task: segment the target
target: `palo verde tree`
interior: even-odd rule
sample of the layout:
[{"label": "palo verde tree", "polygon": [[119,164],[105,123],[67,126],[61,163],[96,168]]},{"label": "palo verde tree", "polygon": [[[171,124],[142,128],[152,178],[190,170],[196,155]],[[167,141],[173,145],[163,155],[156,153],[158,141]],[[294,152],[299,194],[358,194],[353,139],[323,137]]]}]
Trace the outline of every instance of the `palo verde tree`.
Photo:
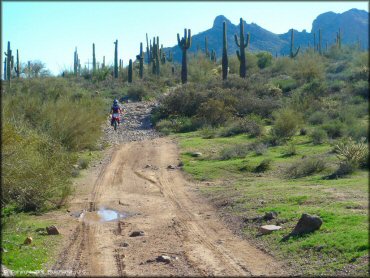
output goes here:
[{"label": "palo verde tree", "polygon": [[227,80],[228,68],[228,63],[227,46],[227,30],[226,23],[224,20],[223,25],[223,45],[222,62],[222,78],[223,80]]},{"label": "palo verde tree", "polygon": [[178,45],[181,49],[182,51],[182,63],[181,76],[182,84],[188,83],[187,82],[187,51],[191,46],[191,31],[189,28],[188,31],[185,27],[184,32],[184,36],[180,41],[180,37],[179,32],[177,35]]},{"label": "palo verde tree", "polygon": [[290,58],[292,58],[296,57],[300,49],[300,45],[298,48],[296,52],[294,54],[294,31],[292,27],[291,32],[291,37],[290,52]]},{"label": "palo verde tree", "polygon": [[250,39],[250,35],[249,32],[245,41],[244,34],[244,26],[242,18],[240,18],[240,39],[238,42],[238,38],[236,33],[234,36],[236,45],[240,48],[236,51],[238,59],[240,63],[240,77],[245,78],[246,76],[246,64],[245,49],[248,47]]}]

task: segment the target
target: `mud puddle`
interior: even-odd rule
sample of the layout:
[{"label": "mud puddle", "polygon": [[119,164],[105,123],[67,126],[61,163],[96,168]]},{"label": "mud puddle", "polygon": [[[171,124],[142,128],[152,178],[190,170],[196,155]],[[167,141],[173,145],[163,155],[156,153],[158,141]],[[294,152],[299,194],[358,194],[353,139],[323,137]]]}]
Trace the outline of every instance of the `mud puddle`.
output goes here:
[{"label": "mud puddle", "polygon": [[120,219],[124,219],[132,215],[126,212],[121,212],[116,210],[103,207],[102,207],[98,209],[100,210],[90,212],[88,211],[79,211],[71,213],[70,215],[80,219],[80,221],[95,222],[102,222],[100,223],[119,221]]}]

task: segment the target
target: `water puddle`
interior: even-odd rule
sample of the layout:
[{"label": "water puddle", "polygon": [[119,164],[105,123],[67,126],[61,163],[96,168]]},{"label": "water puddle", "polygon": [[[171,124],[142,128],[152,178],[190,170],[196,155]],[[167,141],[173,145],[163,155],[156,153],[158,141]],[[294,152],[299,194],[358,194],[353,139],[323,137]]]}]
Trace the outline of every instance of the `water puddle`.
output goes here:
[{"label": "water puddle", "polygon": [[104,208],[100,208],[97,212],[97,214],[100,218],[100,221],[103,222],[107,222],[129,217],[127,213],[121,213],[115,210],[108,209]]}]

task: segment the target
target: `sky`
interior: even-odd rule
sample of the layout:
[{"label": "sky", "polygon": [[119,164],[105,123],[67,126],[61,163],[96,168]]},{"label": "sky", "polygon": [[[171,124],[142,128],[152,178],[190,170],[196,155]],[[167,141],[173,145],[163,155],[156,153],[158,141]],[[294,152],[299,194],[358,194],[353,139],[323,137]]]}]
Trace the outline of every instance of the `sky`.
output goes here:
[{"label": "sky", "polygon": [[143,42],[144,51],[146,46],[145,34],[148,33],[149,37],[159,36],[160,42],[166,48],[177,44],[177,33],[183,34],[183,28],[190,28],[193,35],[211,28],[215,17],[222,14],[228,18],[232,23],[237,25],[241,16],[248,24],[255,23],[270,31],[278,34],[285,33],[291,28],[301,31],[305,29],[310,33],[313,21],[319,14],[330,11],[341,13],[353,8],[369,11],[368,1],[314,2],[244,2],[240,1],[232,2],[228,1],[186,2],[142,2],[138,1],[106,2],[65,2],[61,1],[41,2],[34,1],[24,2],[14,2],[2,1],[2,61],[4,60],[3,53],[7,47],[7,42],[11,41],[11,48],[14,54],[19,49],[20,60],[25,63],[29,60],[39,60],[45,63],[47,68],[55,75],[59,74],[65,69],[73,69],[73,55],[76,46],[82,67],[92,60],[92,43],[95,43],[97,61],[101,63],[104,55],[107,64],[113,63],[114,53],[114,41],[118,39],[118,51],[119,59],[123,59],[124,66],[128,64],[129,59],[134,59],[139,52],[140,42]]}]

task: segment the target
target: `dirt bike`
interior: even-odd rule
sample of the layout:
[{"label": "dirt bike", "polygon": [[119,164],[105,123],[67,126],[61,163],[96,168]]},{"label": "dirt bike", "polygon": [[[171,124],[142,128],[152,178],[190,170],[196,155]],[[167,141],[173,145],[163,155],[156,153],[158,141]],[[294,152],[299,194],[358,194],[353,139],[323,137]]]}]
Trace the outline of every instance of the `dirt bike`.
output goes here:
[{"label": "dirt bike", "polygon": [[117,129],[117,127],[120,121],[120,117],[119,113],[113,113],[112,115],[112,119],[113,123],[112,124],[114,128],[115,132]]}]

